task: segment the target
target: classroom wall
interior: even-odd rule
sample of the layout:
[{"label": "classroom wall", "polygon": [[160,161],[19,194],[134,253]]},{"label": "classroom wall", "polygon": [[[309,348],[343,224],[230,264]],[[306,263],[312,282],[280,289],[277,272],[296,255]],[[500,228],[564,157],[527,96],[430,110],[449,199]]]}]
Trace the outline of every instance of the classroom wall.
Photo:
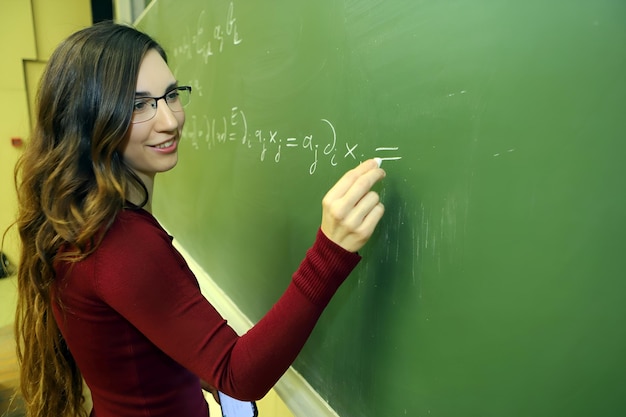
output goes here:
[{"label": "classroom wall", "polygon": [[[3,63],[0,67],[0,93],[4,99],[0,101],[0,113],[2,117],[0,129],[0,228],[3,232],[12,221],[15,212],[16,200],[12,178],[13,168],[20,151],[11,145],[11,137],[25,137],[29,134],[28,112],[23,71],[23,59],[35,59],[36,53],[34,34],[32,28],[32,15],[30,2],[12,0],[1,3],[0,12],[3,17],[3,23],[0,27],[0,54],[3,58]],[[17,253],[12,241],[6,241],[3,250],[13,259]],[[19,38],[19,42],[12,41]]]},{"label": "classroom wall", "polygon": [[[0,128],[0,230],[4,231],[14,220],[16,209],[16,199],[13,181],[13,169],[22,149],[12,145],[11,138],[20,138],[26,142],[30,133],[30,125],[29,108],[32,104],[37,82],[45,61],[59,42],[70,33],[91,23],[91,9],[89,0],[4,0],[0,5],[0,13],[3,17],[3,23],[0,27],[0,54],[3,58],[3,63],[0,67],[0,93],[4,99],[0,101],[0,113],[3,119]],[[12,261],[16,263],[17,251],[13,229],[7,236],[3,250],[8,254]]]}]

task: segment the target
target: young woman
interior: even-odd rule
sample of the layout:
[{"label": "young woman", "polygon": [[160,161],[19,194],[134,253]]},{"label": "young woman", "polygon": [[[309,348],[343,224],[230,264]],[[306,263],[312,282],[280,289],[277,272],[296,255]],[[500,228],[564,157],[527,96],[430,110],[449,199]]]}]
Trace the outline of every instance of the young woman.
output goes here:
[{"label": "young woman", "polygon": [[255,400],[263,397],[295,359],[329,300],[360,259],[356,252],[366,243],[385,210],[371,187],[385,175],[374,160],[366,161],[344,175],[323,199],[322,221],[316,239],[280,300],[249,332],[239,338],[201,294],[195,278],[173,246],[170,238],[150,212],[155,174],[174,168],[185,117],[183,109],[192,88],[178,85],[167,64],[165,52],[150,37],[130,27],[105,22],[77,32],[61,44],[49,60],[39,88],[36,125],[31,141],[16,169],[19,200],[18,228],[23,246],[18,274],[19,296],[16,327],[21,374],[21,389],[29,417],[84,416],[82,378],[90,388],[93,402],[91,416],[106,417],[162,416],[205,417],[209,414],[200,386],[211,386],[239,399]]}]

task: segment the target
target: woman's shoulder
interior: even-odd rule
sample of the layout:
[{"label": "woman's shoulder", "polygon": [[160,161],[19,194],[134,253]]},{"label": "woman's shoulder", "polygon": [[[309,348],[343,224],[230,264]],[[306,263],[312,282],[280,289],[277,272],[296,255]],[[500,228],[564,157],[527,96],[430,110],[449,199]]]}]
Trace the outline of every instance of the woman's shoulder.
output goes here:
[{"label": "woman's shoulder", "polygon": [[121,293],[132,295],[133,291],[129,286],[142,290],[154,284],[153,279],[168,270],[180,270],[183,263],[172,244],[172,239],[153,216],[148,211],[137,209],[128,209],[122,211],[116,216],[115,220],[104,236],[98,247],[89,261],[92,272],[94,289],[102,298],[110,300],[114,297],[119,297]]},{"label": "woman's shoulder", "polygon": [[140,208],[125,208],[118,213],[115,220],[114,224],[126,224],[150,226],[162,229],[160,224],[152,214],[144,209]]},{"label": "woman's shoulder", "polygon": [[172,238],[163,228],[152,214],[142,209],[124,209],[118,213],[113,223],[105,234],[102,245],[107,246],[114,246],[120,248],[127,248],[131,249],[138,246],[145,248],[155,245],[161,246],[163,242],[170,244]]},{"label": "woman's shoulder", "polygon": [[156,218],[149,212],[140,208],[135,209],[122,209],[117,215],[112,227],[130,228],[147,229],[145,230],[158,231],[167,234]]}]

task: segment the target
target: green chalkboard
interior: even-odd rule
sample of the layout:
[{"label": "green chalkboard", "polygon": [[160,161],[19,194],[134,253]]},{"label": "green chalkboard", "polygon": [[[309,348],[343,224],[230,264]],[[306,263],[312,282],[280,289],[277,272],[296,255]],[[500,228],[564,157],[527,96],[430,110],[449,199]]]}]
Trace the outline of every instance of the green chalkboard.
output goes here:
[{"label": "green chalkboard", "polygon": [[138,24],[168,49],[172,67],[180,82],[194,87],[177,168],[156,180],[155,213],[194,258],[253,321],[257,321],[282,293],[315,235],[320,220],[322,196],[344,171],[369,157],[383,157],[388,176],[378,188],[386,207],[386,216],[362,253],[364,260],[332,302],[294,366],[342,417],[444,416],[451,417],[626,416],[626,3],[622,0],[236,0],[156,1]]}]

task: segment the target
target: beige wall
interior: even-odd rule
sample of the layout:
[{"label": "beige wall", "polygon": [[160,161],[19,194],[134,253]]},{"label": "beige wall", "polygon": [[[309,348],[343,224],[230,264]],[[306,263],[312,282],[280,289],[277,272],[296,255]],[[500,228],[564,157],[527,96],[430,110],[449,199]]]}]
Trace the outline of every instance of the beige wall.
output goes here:
[{"label": "beige wall", "polygon": [[[27,142],[30,132],[29,104],[33,99],[26,88],[28,84],[33,95],[44,64],[57,44],[64,38],[74,31],[91,24],[91,8],[89,0],[3,0],[0,4],[0,15],[4,18],[0,30],[0,56],[4,57],[0,70],[0,112],[2,119],[0,126],[0,231],[4,232],[14,220],[16,211],[16,200],[13,179],[13,169],[22,149],[11,146],[11,138],[18,137]],[[7,236],[3,249],[15,263],[18,252],[15,233],[12,229]]]},{"label": "beige wall", "polygon": [[[32,24],[32,13],[29,2],[21,0],[5,0],[0,5],[0,13],[3,17],[3,23],[0,27],[0,54],[3,58],[3,63],[0,67],[0,94],[3,98],[0,102],[0,113],[2,120],[0,124],[0,231],[4,231],[12,222],[15,214],[16,201],[13,183],[13,168],[20,151],[11,145],[11,137],[26,137],[29,132],[28,110],[23,71],[23,59],[36,59],[36,52],[34,34]],[[13,240],[9,237],[4,250],[14,260],[16,255],[16,248]]]}]

